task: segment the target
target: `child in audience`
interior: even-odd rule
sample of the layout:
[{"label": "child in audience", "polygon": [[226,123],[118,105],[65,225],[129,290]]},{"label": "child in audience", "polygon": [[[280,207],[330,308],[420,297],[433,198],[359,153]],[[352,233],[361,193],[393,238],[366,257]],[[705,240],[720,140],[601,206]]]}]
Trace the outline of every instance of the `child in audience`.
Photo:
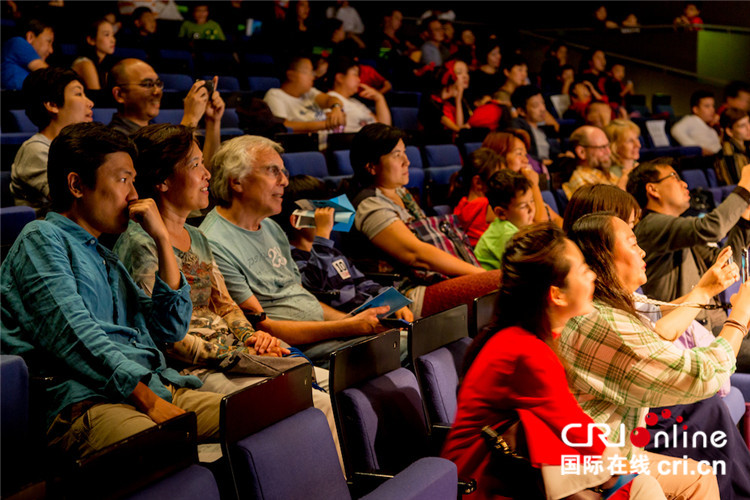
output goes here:
[{"label": "child in audience", "polygon": [[209,19],[209,6],[208,2],[192,3],[191,10],[191,14],[192,20],[185,20],[181,26],[178,35],[181,38],[187,38],[193,40],[219,40],[224,41],[226,38],[220,25],[215,21]]},{"label": "child in audience", "polygon": [[330,194],[322,180],[306,175],[298,175],[290,178],[284,193],[283,209],[277,220],[287,234],[291,247],[291,253],[301,273],[302,285],[322,302],[343,312],[349,312],[380,293],[384,286],[366,278],[334,244],[330,237],[334,222],[334,208],[320,208],[315,211],[315,228],[295,228],[292,222],[293,213],[298,207],[295,202],[302,199],[319,200],[328,199]]},{"label": "child in audience", "polygon": [[469,87],[469,78],[468,67],[465,62],[458,60],[450,60],[437,73],[438,87],[432,95],[423,97],[418,117],[427,138],[433,143],[446,143],[453,142],[453,136],[463,129],[471,127],[467,123],[472,113],[464,97],[464,91]]},{"label": "child in audience", "polygon": [[472,246],[476,246],[479,239],[489,226],[488,219],[494,219],[494,215],[489,206],[489,202],[486,195],[487,186],[491,176],[501,168],[503,161],[499,155],[491,149],[483,147],[473,152],[460,172],[459,177],[454,188],[457,193],[463,195],[453,212],[457,217],[462,228],[466,233]]},{"label": "child in audience", "polygon": [[484,269],[489,270],[500,269],[503,254],[507,243],[518,230],[533,223],[535,211],[531,182],[525,177],[508,169],[504,169],[493,174],[488,183],[487,196],[491,208],[496,218],[480,238],[475,249],[475,255]]}]

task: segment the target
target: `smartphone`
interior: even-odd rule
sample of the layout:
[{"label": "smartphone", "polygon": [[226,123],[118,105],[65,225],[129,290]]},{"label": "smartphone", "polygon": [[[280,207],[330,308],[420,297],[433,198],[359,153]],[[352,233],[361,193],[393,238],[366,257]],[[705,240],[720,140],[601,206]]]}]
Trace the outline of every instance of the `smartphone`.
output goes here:
[{"label": "smartphone", "polygon": [[206,88],[208,93],[208,100],[210,101],[214,92],[214,87],[213,80],[209,79],[206,79],[204,85],[200,88]]},{"label": "smartphone", "polygon": [[740,282],[744,283],[750,279],[750,249],[744,249],[741,254],[740,277]]}]

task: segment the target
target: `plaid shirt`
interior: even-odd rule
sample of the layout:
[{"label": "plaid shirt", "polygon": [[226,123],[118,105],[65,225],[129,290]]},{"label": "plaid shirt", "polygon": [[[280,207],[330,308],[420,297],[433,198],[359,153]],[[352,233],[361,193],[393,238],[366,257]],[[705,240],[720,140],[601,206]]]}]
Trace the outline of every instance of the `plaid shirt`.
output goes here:
[{"label": "plaid shirt", "polygon": [[609,424],[611,431],[610,442],[620,441],[619,424],[625,424],[624,454],[630,452],[633,447],[628,437],[635,427],[645,427],[645,416],[650,408],[695,402],[714,395],[735,369],[735,354],[726,339],[717,338],[710,346],[683,350],[662,338],[654,331],[652,322],[645,318],[641,321],[626,313],[595,301],[595,311],[587,315],[573,318],[565,326],[560,339],[560,353],[567,363],[569,383],[572,392],[585,412],[596,422]]},{"label": "plaid shirt", "polygon": [[567,198],[570,199],[575,191],[579,188],[588,185],[603,184],[616,185],[619,180],[618,176],[611,172],[606,174],[601,170],[597,168],[585,166],[579,166],[572,174],[568,182],[563,183],[562,187]]}]

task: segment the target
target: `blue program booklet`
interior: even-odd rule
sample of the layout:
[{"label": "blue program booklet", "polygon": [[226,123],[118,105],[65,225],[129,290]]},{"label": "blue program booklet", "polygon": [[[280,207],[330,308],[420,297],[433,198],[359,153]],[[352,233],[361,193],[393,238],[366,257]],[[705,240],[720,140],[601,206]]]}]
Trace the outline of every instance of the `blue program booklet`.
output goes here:
[{"label": "blue program booklet", "polygon": [[400,309],[412,303],[412,301],[406,297],[393,287],[389,287],[379,294],[352,311],[349,313],[353,316],[369,308],[382,306],[386,305],[391,307],[386,313],[377,316],[380,318],[388,317]]}]

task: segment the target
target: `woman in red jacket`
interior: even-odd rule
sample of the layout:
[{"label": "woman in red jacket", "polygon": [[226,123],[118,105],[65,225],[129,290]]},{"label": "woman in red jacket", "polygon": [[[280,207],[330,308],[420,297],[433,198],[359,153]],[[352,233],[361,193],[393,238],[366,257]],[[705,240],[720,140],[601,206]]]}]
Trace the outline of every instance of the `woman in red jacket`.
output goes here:
[{"label": "woman in red jacket", "polygon": [[[589,488],[600,487],[608,490],[603,498],[665,498],[658,485],[650,476],[611,476],[607,468],[614,449],[605,446],[598,430],[594,434],[594,439],[582,447],[568,447],[561,438],[568,424],[581,424],[566,431],[567,442],[586,443],[591,420],[581,409],[569,391],[563,366],[557,355],[557,337],[568,319],[591,311],[595,275],[587,266],[580,251],[553,223],[532,225],[518,232],[508,245],[503,258],[501,283],[495,325],[478,336],[467,353],[465,364],[466,372],[459,391],[457,416],[441,455],[457,463],[459,477],[471,477],[477,481],[477,499],[504,497],[535,498],[532,484],[523,484],[520,477],[503,477],[504,467],[493,467],[490,450],[480,432],[487,425],[497,428],[499,424],[519,418],[524,431],[531,465],[540,469],[547,499],[566,498]],[[563,456],[575,456],[583,464],[585,457],[602,461],[605,467],[597,473],[564,474],[560,467]]]}]

